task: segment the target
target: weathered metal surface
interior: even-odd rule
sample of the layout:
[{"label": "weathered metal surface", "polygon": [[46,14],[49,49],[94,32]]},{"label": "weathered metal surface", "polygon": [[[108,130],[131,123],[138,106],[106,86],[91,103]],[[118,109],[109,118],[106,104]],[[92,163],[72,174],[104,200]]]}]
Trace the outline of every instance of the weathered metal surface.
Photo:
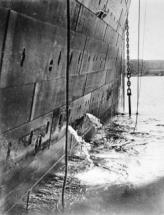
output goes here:
[{"label": "weathered metal surface", "polygon": [[116,70],[113,66],[113,69],[107,70],[106,73],[106,78],[105,83],[107,84],[113,82],[115,77],[115,70]]},{"label": "weathered metal surface", "polygon": [[108,44],[112,44],[113,39],[114,35],[114,31],[112,27],[108,25],[106,29],[104,37],[104,41]]},{"label": "weathered metal surface", "polygon": [[111,43],[113,46],[116,46],[117,40],[119,35],[118,32],[114,31],[113,33],[113,37]]},{"label": "weathered metal surface", "polygon": [[65,121],[66,117],[65,107],[64,106],[60,108],[56,108],[53,112],[52,128],[51,131],[51,142],[56,144],[65,134],[66,133],[62,132],[63,126],[65,125]]},{"label": "weathered metal surface", "polygon": [[108,7],[112,8],[112,10],[117,19],[118,20],[121,13],[122,7],[123,6],[122,1],[118,0],[108,0],[107,8]]},{"label": "weathered metal surface", "polygon": [[70,55],[70,64],[69,69],[70,75],[78,75],[80,73],[81,65],[83,57],[86,40],[86,37],[83,35],[78,33],[72,32],[71,35],[70,48],[71,46]]},{"label": "weathered metal surface", "polygon": [[110,8],[111,7],[107,8],[108,11],[109,9],[109,11],[108,15],[104,18],[104,21],[108,23],[114,30],[118,30],[117,29],[118,22],[113,12]]},{"label": "weathered metal surface", "polygon": [[43,80],[49,80],[57,78],[64,77],[66,73],[65,71],[66,67],[66,51],[65,47],[60,44],[54,42],[52,49],[49,56],[49,60],[47,62],[46,69],[45,71]]},{"label": "weathered metal surface", "polygon": [[[58,27],[60,28],[57,28],[56,34],[54,37],[54,42],[51,50],[47,67],[45,74],[44,79],[50,80],[55,78],[64,77],[65,77],[66,71],[66,30],[62,28]],[[86,37],[83,35],[75,32],[71,32],[70,51],[70,57],[69,74],[72,75],[78,75],[80,72],[81,64],[83,57],[84,50],[86,41]]]},{"label": "weathered metal surface", "polygon": [[40,150],[44,150],[45,148],[49,147],[50,135],[51,126],[52,122],[52,113],[49,114],[44,116],[38,119],[31,122],[25,124],[8,132],[4,133],[0,135],[0,140],[2,144],[2,146],[0,149],[0,163],[4,169],[5,172],[12,167],[12,168],[16,168],[20,166],[18,165],[24,166],[22,165],[27,166],[29,163],[33,161],[34,157]]},{"label": "weathered metal surface", "polygon": [[106,10],[109,10],[109,12],[105,18],[103,19],[108,23],[116,30],[118,25],[120,21],[120,14],[121,14],[123,9],[126,9],[125,4],[123,4],[123,1],[117,0],[109,0],[106,6]]},{"label": "weathered metal surface", "polygon": [[11,12],[10,17],[8,29],[7,36],[5,44],[4,56],[3,61],[1,74],[0,87],[5,87],[10,86],[21,85],[27,83],[32,83],[38,80],[42,80],[48,59],[48,56],[54,41],[54,36],[56,32],[56,28],[51,25],[45,24],[15,12]]},{"label": "weathered metal surface", "polygon": [[[4,161],[7,164],[6,169],[14,166],[14,161],[27,165],[34,159],[33,164],[37,166],[36,169],[40,168],[40,164],[42,159],[42,152],[44,148],[51,147],[46,153],[44,164],[46,162],[50,151],[53,158],[57,159],[62,156],[64,152],[65,134],[65,110],[66,94],[65,84],[66,62],[66,1],[62,0],[14,1],[10,0],[6,1],[0,0],[0,7],[7,7],[15,11],[10,12],[9,22],[7,27],[7,13],[4,9],[0,10],[0,46],[1,56],[3,55],[2,68],[0,79],[0,131],[1,135],[0,154],[0,163]],[[116,112],[117,107],[120,82],[120,77],[123,48],[121,34],[122,34],[127,12],[125,0],[78,0],[82,3],[74,0],[71,0],[71,33],[70,71],[70,88],[69,92],[70,112],[70,124],[82,117],[86,112],[90,112],[101,118],[105,115],[107,119]],[[94,13],[103,8],[107,2],[106,9],[109,8],[109,12],[104,20],[99,19]],[[83,6],[86,2],[89,9]],[[6,32],[7,34],[6,42],[4,39]],[[28,171],[32,170],[28,166]],[[108,21],[108,25],[104,21]],[[4,48],[4,56],[2,51]],[[52,132],[50,136],[50,128]],[[72,144],[72,140],[68,141]],[[37,157],[41,156],[37,161]]]},{"label": "weathered metal surface", "polygon": [[69,97],[70,101],[76,100],[77,99],[82,96],[83,96],[84,92],[85,85],[86,81],[86,75],[81,75],[77,76],[74,76],[70,77],[69,86]]},{"label": "weathered metal surface", "polygon": [[6,10],[0,8],[0,68],[1,70],[3,54],[4,48],[4,44],[6,33],[6,31],[8,23],[8,16],[9,12],[10,11]]},{"label": "weathered metal surface", "polygon": [[[44,74],[44,80],[50,80],[56,78],[65,77],[66,73],[66,30],[60,27],[58,27],[54,36],[54,41],[50,52],[48,61],[46,66],[46,70]],[[70,59],[69,74],[72,75],[78,75],[80,71],[83,54],[86,40],[85,36],[75,32],[71,32],[70,51]]]},{"label": "weathered metal surface", "polygon": [[71,123],[80,118],[83,116],[84,116],[85,113],[89,112],[90,101],[91,95],[90,93],[74,101],[70,104],[70,115],[69,119],[70,123]]},{"label": "weathered metal surface", "polygon": [[108,26],[105,33],[104,37],[104,41],[110,46],[113,46],[113,48],[116,44],[118,36],[118,33],[109,26]]},{"label": "weathered metal surface", "polygon": [[83,58],[82,59],[80,73],[82,74],[90,72],[89,71],[89,66],[92,62],[92,60],[89,52],[87,47],[86,45],[83,53]]},{"label": "weathered metal surface", "polygon": [[114,115],[113,110],[112,112],[112,107],[109,107],[101,116],[100,114],[101,120],[103,123],[109,122],[109,118],[110,120]]},{"label": "weathered metal surface", "polygon": [[103,95],[103,91],[101,87],[100,89],[96,90],[91,93],[91,97],[90,104],[89,112],[97,117],[99,117],[99,110],[101,102],[102,97]]},{"label": "weathered metal surface", "polygon": [[112,58],[115,62],[116,61],[118,53],[118,47],[114,46],[113,48],[112,46]]},{"label": "weathered metal surface", "polygon": [[121,78],[121,74],[123,69],[122,68],[122,51],[121,53],[119,49],[118,51],[117,58],[116,57],[115,64],[115,68],[116,68],[115,72],[115,76],[116,80],[120,78]]},{"label": "weathered metal surface", "polygon": [[84,52],[83,61],[82,59],[81,73],[90,73],[99,71],[103,71],[105,67],[106,56],[107,54],[107,45],[106,43],[99,40],[93,39],[87,39],[86,46]]},{"label": "weathered metal surface", "polygon": [[[34,82],[40,80],[56,78],[60,77],[65,76],[66,60],[66,30],[59,27],[57,28],[47,24],[44,24],[35,20],[21,15],[14,12],[12,12],[10,16],[9,28],[6,41],[5,52],[2,71],[1,83],[1,87],[11,86],[18,85],[25,83]],[[70,70],[70,74],[78,74],[81,66],[86,37],[72,32],[71,43]],[[32,33],[35,31],[35,34]]]},{"label": "weathered metal surface", "polygon": [[104,7],[105,4],[106,6],[107,0],[78,0],[80,3],[84,5],[88,8],[95,13],[100,10]]},{"label": "weathered metal surface", "polygon": [[36,92],[34,97],[35,101],[32,112],[33,112],[33,118],[31,119],[34,119],[49,112],[50,112],[60,106],[64,105],[65,101],[65,79],[63,78],[59,78],[61,79],[56,79],[48,81],[43,81],[37,84],[36,87],[37,88],[35,92]]},{"label": "weathered metal surface", "polygon": [[[52,24],[61,26],[65,27],[66,25],[67,20],[66,11],[66,1],[64,0],[53,0],[45,1],[39,0],[35,1],[31,0],[26,1],[22,0],[18,1],[14,1],[14,2],[10,0],[4,1],[5,0],[0,0],[0,7],[6,7],[16,11],[20,13],[25,14],[32,17],[42,21],[44,22],[48,22]],[[80,4],[77,2],[73,0],[70,1],[71,5],[71,29],[74,30],[76,26],[77,19],[79,14]]]},{"label": "weathered metal surface", "polygon": [[113,53],[112,55],[113,51],[113,47],[112,46],[108,46],[108,49],[106,58],[105,69],[108,70],[112,69],[113,67],[112,61],[113,57]]},{"label": "weathered metal surface", "polygon": [[124,37],[119,35],[117,41],[116,46],[118,47],[116,47],[118,51],[118,57],[121,58],[122,54],[123,56],[124,48]]},{"label": "weathered metal surface", "polygon": [[96,15],[90,12],[91,11],[84,7],[81,7],[78,20],[76,28],[76,31],[83,34],[87,36],[94,36],[94,34],[96,29],[96,25],[97,17]]},{"label": "weathered metal surface", "polygon": [[4,132],[5,131],[16,127],[24,123],[29,121],[32,103],[33,93],[34,89],[34,85],[26,85],[20,87],[8,88],[0,89],[0,133]]},{"label": "weathered metal surface", "polygon": [[[79,0],[79,2],[83,5],[88,8],[95,14],[99,11],[103,10],[107,11],[107,15],[104,19],[104,20],[97,18],[90,14],[89,10],[83,7],[81,7],[77,28],[77,31],[79,31],[82,33],[84,33],[89,36],[93,36],[99,39],[102,39],[106,28],[106,23],[116,31],[117,31],[122,34],[122,29],[124,26],[125,19],[124,21],[122,17],[125,17],[122,15],[125,15],[126,8],[123,3],[119,1],[113,2],[113,0],[109,4],[109,1],[105,0],[100,0],[102,1],[96,0]],[[87,30],[87,25],[91,25],[89,30],[88,28]],[[114,7],[111,7],[110,4],[114,4]]]},{"label": "weathered metal surface", "polygon": [[107,29],[107,24],[101,19],[97,18],[96,25],[95,33],[94,36],[96,39],[103,40],[105,35],[106,27]]},{"label": "weathered metal surface", "polygon": [[[63,106],[63,107],[55,109],[53,113],[53,117],[51,133],[51,147],[54,147],[55,149],[54,155],[59,158],[64,154],[65,150],[65,138],[66,130],[65,132],[66,126],[65,127],[66,121],[66,115],[65,106]],[[69,150],[73,149],[75,143],[75,139],[71,133],[70,130],[70,128],[68,128],[68,153],[72,152]]]},{"label": "weathered metal surface", "polygon": [[[62,107],[55,110],[54,109],[53,118],[51,134],[51,148],[53,148],[56,150],[52,153],[54,153],[54,156],[60,158],[63,154],[64,156],[65,148],[65,138],[66,130],[65,132],[66,126],[65,127],[66,121],[65,123],[66,117],[65,106]],[[76,137],[76,136],[73,131],[73,130],[69,125],[68,130],[68,153],[71,154],[74,149],[74,147],[79,146],[79,142]]]},{"label": "weathered metal surface", "polygon": [[106,111],[111,108],[112,104],[113,96],[113,91],[114,87],[112,82],[110,85],[104,85],[102,88],[103,94],[102,92],[101,105],[99,108],[99,111],[100,119]]},{"label": "weathered metal surface", "polygon": [[90,73],[87,75],[87,79],[84,93],[85,95],[90,92],[93,91],[98,88],[102,86],[102,84],[103,86],[105,82],[106,72],[104,71],[100,72]]},{"label": "weathered metal surface", "polygon": [[127,0],[123,0],[122,3],[122,10],[120,15],[119,22],[123,30],[125,28],[125,24],[127,17],[130,5],[131,0],[125,1]]},{"label": "weathered metal surface", "polygon": [[120,87],[119,89],[120,85],[120,80],[115,80],[114,84],[113,93],[112,105],[112,109],[114,113],[114,115],[117,111],[119,99],[119,95]]},{"label": "weathered metal surface", "polygon": [[119,25],[121,26],[122,30],[124,30],[125,24],[127,18],[128,12],[129,2],[131,1],[122,0],[122,8],[121,12],[119,16]]},{"label": "weathered metal surface", "polygon": [[45,173],[46,168],[51,160],[49,159],[59,159],[59,157],[55,157],[55,149],[52,157],[52,147],[49,151],[50,139],[50,134],[52,118],[52,113],[47,115],[13,130],[4,134],[0,136],[1,145],[0,150],[0,157],[1,179],[1,185],[4,189],[3,195],[0,195],[1,202],[4,206],[3,208],[7,210],[16,202],[20,200],[27,190],[30,189],[31,185],[35,183],[37,179],[36,177],[44,170]]},{"label": "weathered metal surface", "polygon": [[114,66],[115,68],[115,63],[117,54],[117,50],[116,47],[110,46],[108,46],[108,50],[106,60],[105,66],[105,70],[114,70],[115,72],[114,68],[115,70]]},{"label": "weathered metal surface", "polygon": [[[64,105],[66,101],[66,93],[65,86],[66,88],[65,78],[59,78],[61,79],[56,79],[48,81],[43,81],[37,84],[36,87],[34,99],[35,101],[32,112],[33,112],[33,116],[32,119],[44,114],[45,114],[55,109]],[[79,76],[74,76],[70,77],[69,82],[69,100],[71,101],[83,96],[85,83],[86,81],[86,77],[85,75],[81,75]]]},{"label": "weathered metal surface", "polygon": [[[104,17],[104,21],[109,25],[115,30],[117,30],[117,27],[120,21],[120,15],[122,10],[126,10],[126,7],[125,0],[124,1],[116,0],[82,0],[78,0],[81,4],[85,5],[85,7],[89,8],[92,12],[96,14],[99,11],[104,11],[106,12],[106,16]],[[122,20],[121,24],[123,22]]]},{"label": "weathered metal surface", "polygon": [[117,30],[116,30],[119,35],[123,35],[124,29],[121,25],[122,24],[118,23]]},{"label": "weathered metal surface", "polygon": [[44,80],[50,80],[55,78],[64,77],[66,73],[66,37],[67,33],[65,29],[60,27],[58,27],[56,28],[56,32],[53,36],[53,43],[51,47],[50,51],[48,54],[48,60],[46,65],[46,69],[44,75]]},{"label": "weathered metal surface", "polygon": [[[58,27],[56,33],[56,35],[54,35],[54,42],[50,52],[49,59],[47,65],[45,74],[44,79],[48,80],[55,79],[53,78],[65,77],[66,73],[66,34],[67,34],[65,29]],[[72,31],[71,33],[70,48],[70,59],[69,74],[72,75],[78,75],[80,72],[81,64],[83,57],[84,47],[85,49],[86,38],[85,36],[78,33]]]}]

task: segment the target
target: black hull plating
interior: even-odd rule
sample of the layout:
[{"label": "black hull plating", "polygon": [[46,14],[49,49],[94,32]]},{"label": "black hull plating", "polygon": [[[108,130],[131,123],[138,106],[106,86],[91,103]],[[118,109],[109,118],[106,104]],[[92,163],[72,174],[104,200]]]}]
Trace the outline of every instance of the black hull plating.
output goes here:
[{"label": "black hull plating", "polygon": [[[64,138],[63,127],[65,119],[65,78],[66,56],[66,0],[28,1],[4,1],[0,0],[0,105],[0,156],[1,176],[8,174],[20,168],[31,168],[32,163],[37,163],[42,155],[52,150],[54,151],[54,160],[58,160],[63,154],[63,148]],[[112,117],[117,111],[119,96],[119,92],[124,65],[124,37],[125,23],[130,1],[120,0],[78,0],[80,1],[71,0],[71,42],[70,65],[70,124],[88,112],[93,114],[102,119],[106,119]],[[108,11],[104,20],[98,18],[95,14],[99,12],[105,6],[105,11]]]}]

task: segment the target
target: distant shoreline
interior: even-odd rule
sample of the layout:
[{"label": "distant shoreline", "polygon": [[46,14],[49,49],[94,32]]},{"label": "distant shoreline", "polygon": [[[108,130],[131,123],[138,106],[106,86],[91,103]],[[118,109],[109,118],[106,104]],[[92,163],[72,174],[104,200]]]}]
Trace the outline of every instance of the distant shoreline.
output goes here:
[{"label": "distant shoreline", "polygon": [[[139,64],[142,75],[143,76],[164,76],[164,60],[140,60]],[[130,60],[130,64],[131,72],[132,76],[137,76],[138,72],[138,60]]]},{"label": "distant shoreline", "polygon": [[[153,76],[164,76],[164,74],[145,74],[139,77]],[[135,74],[132,74],[132,77],[137,77],[139,75]]]}]

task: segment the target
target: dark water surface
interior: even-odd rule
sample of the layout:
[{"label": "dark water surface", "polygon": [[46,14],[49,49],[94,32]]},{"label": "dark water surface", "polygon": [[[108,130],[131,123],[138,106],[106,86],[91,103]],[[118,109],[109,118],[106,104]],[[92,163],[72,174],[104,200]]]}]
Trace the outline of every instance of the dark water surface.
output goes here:
[{"label": "dark water surface", "polygon": [[[164,214],[164,77],[143,77],[141,81],[140,101],[139,110],[138,122],[136,131],[134,133],[136,105],[136,78],[132,78],[133,86],[132,108],[133,114],[131,118],[126,115],[122,116],[120,115],[114,118],[111,124],[107,125],[99,131],[95,138],[90,145],[89,154],[87,149],[88,145],[83,147],[83,156],[74,156],[69,159],[69,169],[68,182],[66,188],[66,207],[65,214],[89,215],[98,214],[143,215],[148,214],[155,215]],[[61,212],[61,190],[63,179],[63,166],[56,171],[53,171],[46,177],[41,182],[33,191],[30,196],[29,203],[29,211],[25,210],[26,197],[12,210],[5,214],[33,214],[57,214]]]}]

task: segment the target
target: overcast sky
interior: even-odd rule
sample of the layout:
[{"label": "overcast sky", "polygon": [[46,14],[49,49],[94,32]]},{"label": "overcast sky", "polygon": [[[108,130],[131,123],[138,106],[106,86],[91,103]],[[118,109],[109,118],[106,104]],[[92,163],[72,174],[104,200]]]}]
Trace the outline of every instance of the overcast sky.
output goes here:
[{"label": "overcast sky", "polygon": [[[164,0],[141,0],[141,49],[140,47],[141,53],[141,57],[142,59],[142,54],[144,59],[163,59],[164,61]],[[131,48],[130,49],[131,54],[131,58],[137,58],[137,37],[138,15],[138,0],[131,0],[131,4],[129,17],[130,23],[130,40],[131,38],[130,44]],[[143,52],[143,35],[145,35],[144,50]],[[146,21],[144,22],[145,12],[145,7],[146,9]],[[145,34],[143,33],[144,29],[144,23],[145,23]]]}]

